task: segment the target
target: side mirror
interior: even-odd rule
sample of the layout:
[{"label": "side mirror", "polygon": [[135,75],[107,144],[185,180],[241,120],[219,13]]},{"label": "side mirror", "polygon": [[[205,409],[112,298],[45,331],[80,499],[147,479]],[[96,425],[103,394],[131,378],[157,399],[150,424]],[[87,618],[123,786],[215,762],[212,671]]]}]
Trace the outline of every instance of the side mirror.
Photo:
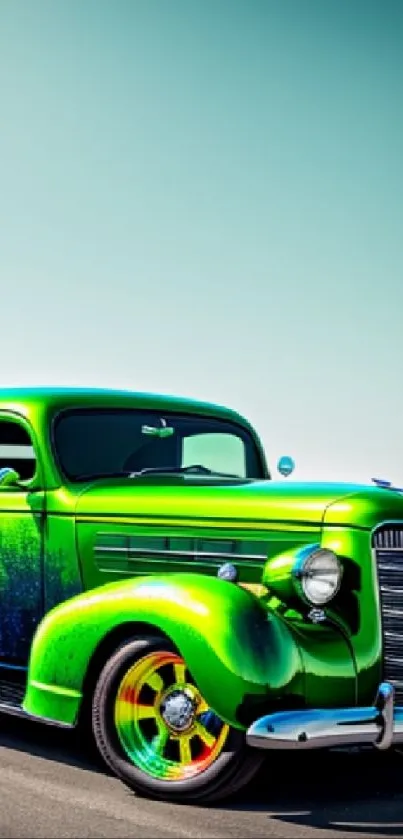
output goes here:
[{"label": "side mirror", "polygon": [[0,489],[12,485],[18,485],[20,479],[20,475],[13,468],[9,467],[5,467],[0,469]]},{"label": "side mirror", "polygon": [[282,476],[287,477],[293,472],[295,468],[295,464],[293,460],[290,456],[282,456],[279,460],[277,464],[277,470]]}]

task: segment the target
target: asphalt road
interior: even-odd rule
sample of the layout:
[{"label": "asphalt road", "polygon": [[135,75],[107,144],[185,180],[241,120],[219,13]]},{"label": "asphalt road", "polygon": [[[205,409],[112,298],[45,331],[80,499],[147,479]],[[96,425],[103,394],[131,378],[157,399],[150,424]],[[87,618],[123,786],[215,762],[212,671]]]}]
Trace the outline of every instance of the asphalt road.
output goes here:
[{"label": "asphalt road", "polygon": [[278,756],[272,770],[269,763],[250,789],[230,805],[208,809],[172,805],[140,799],[107,773],[104,768],[71,732],[63,732],[0,716],[0,837],[93,837],[141,837],[145,839],[218,839],[228,837],[403,837],[403,757],[374,753],[313,755]]}]

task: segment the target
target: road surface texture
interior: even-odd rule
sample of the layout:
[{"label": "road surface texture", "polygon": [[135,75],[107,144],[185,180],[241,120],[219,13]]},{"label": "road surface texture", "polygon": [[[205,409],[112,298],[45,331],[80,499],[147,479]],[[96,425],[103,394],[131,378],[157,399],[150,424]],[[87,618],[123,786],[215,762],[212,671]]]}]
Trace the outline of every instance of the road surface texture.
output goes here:
[{"label": "road surface texture", "polygon": [[272,774],[269,764],[247,792],[238,795],[235,802],[214,808],[178,806],[140,799],[106,771],[90,750],[77,741],[77,735],[0,716],[0,837],[73,837],[77,839],[84,837],[138,837],[144,839],[215,839],[231,837],[403,837],[403,756],[368,752],[357,754],[334,753],[276,756]]}]

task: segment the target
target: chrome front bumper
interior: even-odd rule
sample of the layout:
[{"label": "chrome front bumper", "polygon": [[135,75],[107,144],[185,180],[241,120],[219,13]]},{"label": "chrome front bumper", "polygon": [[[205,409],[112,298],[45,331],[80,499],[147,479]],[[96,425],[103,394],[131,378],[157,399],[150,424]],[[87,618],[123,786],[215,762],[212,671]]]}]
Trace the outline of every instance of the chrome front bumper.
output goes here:
[{"label": "chrome front bumper", "polygon": [[314,749],[365,744],[371,744],[377,748],[384,750],[396,743],[403,743],[403,707],[394,707],[394,690],[391,683],[383,682],[379,686],[374,706],[330,709],[303,709],[294,711],[280,712],[265,716],[255,721],[247,731],[246,738],[248,745],[256,748],[271,749]]}]

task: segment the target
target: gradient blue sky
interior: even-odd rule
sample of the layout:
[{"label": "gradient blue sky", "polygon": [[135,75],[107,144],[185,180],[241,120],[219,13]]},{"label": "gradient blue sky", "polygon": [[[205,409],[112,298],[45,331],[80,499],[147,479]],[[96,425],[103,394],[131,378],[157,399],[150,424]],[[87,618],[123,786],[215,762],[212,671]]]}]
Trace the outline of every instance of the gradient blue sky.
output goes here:
[{"label": "gradient blue sky", "polygon": [[272,465],[281,453],[292,453],[297,463],[296,478],[353,478],[388,477],[403,483],[403,2],[387,0],[56,0],[0,0],[0,161],[1,381],[5,384],[70,384],[111,386],[179,393],[229,404],[248,416],[260,431]]}]

